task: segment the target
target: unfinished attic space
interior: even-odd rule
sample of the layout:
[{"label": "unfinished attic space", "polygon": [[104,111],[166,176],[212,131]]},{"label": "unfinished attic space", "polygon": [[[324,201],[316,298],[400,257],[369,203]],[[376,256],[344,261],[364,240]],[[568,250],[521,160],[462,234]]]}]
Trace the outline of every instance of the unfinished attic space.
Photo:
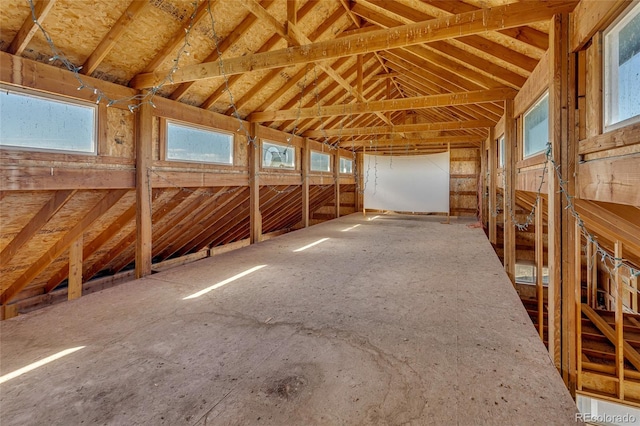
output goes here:
[{"label": "unfinished attic space", "polygon": [[0,425],[506,425],[640,425],[640,1],[574,0],[0,0]]}]

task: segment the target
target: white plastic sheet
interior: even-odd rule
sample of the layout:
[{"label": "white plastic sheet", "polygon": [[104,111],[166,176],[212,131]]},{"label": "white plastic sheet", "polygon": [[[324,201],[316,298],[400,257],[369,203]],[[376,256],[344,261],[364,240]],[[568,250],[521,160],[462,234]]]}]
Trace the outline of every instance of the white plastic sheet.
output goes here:
[{"label": "white plastic sheet", "polygon": [[364,199],[365,208],[369,209],[424,213],[449,212],[449,152],[437,154],[413,156],[387,156],[365,155],[364,160],[363,181],[365,182]]}]

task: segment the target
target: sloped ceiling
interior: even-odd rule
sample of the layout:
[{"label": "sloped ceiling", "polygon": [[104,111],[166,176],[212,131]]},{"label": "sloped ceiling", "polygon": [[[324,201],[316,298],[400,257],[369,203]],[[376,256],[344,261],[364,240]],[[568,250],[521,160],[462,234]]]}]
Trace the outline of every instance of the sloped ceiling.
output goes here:
[{"label": "sloped ceiling", "polygon": [[[431,1],[409,0],[203,0],[195,1],[163,0],[111,0],[107,1],[67,0],[4,0],[0,20],[0,48],[4,51],[63,67],[61,61],[52,61],[52,44],[85,74],[143,90],[158,84],[173,67],[173,82],[158,88],[158,95],[206,109],[259,122],[270,127],[358,150],[374,143],[381,152],[400,146],[412,152],[450,144],[454,147],[476,147],[502,115],[503,99],[515,96],[548,47],[548,21],[552,14],[573,9],[575,1],[509,3],[503,0]],[[32,19],[32,6],[39,23],[49,36],[49,41]]]}]

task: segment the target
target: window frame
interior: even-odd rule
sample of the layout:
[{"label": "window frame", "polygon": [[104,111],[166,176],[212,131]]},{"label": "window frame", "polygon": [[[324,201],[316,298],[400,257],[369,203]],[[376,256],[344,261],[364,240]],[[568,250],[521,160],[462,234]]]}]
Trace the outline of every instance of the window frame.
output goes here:
[{"label": "window frame", "polygon": [[[353,159],[346,157],[340,156],[339,158],[340,174],[351,175],[353,175]],[[342,169],[342,162],[343,160],[347,161],[350,163],[350,167],[351,171],[349,172],[343,172]]]},{"label": "window frame", "polygon": [[[515,280],[516,284],[528,285],[537,286],[537,276],[536,278],[537,267],[534,262],[522,260],[517,260],[515,264]],[[531,273],[532,280],[519,279],[517,273],[518,267],[525,267],[531,269],[532,275]],[[543,287],[548,287],[549,281],[549,270],[548,265],[543,265],[542,269],[543,271]],[[546,270],[546,275],[544,274]]]},{"label": "window frame", "polygon": [[[610,95],[609,89],[614,89],[617,95],[617,85],[610,85],[614,78],[617,84],[618,81],[619,67],[617,64],[612,71],[610,60],[619,58],[619,50],[615,49],[615,55],[611,56],[613,52],[611,52],[609,41],[609,36],[617,30],[618,34],[622,26],[636,16],[640,16],[640,3],[633,1],[602,33],[602,128],[604,133],[635,123],[640,122],[640,113],[624,120],[609,124],[612,111],[611,107],[614,97]],[[619,98],[615,97],[616,101]]]},{"label": "window frame", "polygon": [[[332,162],[331,159],[331,154],[323,152],[322,151],[310,150],[309,159],[309,170],[312,172],[327,173],[331,173],[333,168]],[[326,156],[329,158],[328,163],[328,170],[324,170],[314,169],[313,167],[313,163],[312,158],[314,154],[314,153],[320,155]]]},{"label": "window frame", "polygon": [[[168,118],[165,118],[163,127],[164,129],[164,138],[163,145],[162,160],[174,163],[185,163],[222,166],[234,166],[235,162],[235,133],[212,127],[192,123]],[[172,124],[180,127],[198,130],[211,133],[230,136],[231,148],[230,157],[230,162],[202,161],[188,159],[174,158],[169,157],[169,145],[170,139],[169,128]]]},{"label": "window frame", "polygon": [[[260,167],[264,169],[275,170],[285,170],[289,171],[297,169],[296,164],[296,146],[290,144],[280,143],[270,140],[261,140],[260,145],[260,149],[261,153],[260,158]],[[290,150],[293,154],[292,166],[288,166],[276,167],[269,165],[264,165],[264,156],[266,152],[264,148],[264,143],[281,148],[285,148],[285,150]]]},{"label": "window frame", "polygon": [[544,153],[548,142],[549,142],[549,133],[550,125],[549,121],[551,117],[549,107],[547,107],[547,142],[542,149],[528,154],[526,154],[527,142],[527,116],[546,99],[549,101],[550,94],[547,88],[531,105],[522,115],[522,150],[521,152],[523,160],[529,159],[541,154]]},{"label": "window frame", "polygon": [[44,92],[15,87],[10,87],[0,83],[0,91],[8,93],[12,93],[23,96],[41,99],[55,103],[72,105],[92,110],[93,123],[92,136],[92,151],[60,149],[28,146],[6,145],[0,144],[0,149],[23,152],[37,152],[54,154],[58,154],[92,156],[98,156],[99,152],[99,131],[101,115],[99,110],[99,106],[94,102],[85,101]]}]

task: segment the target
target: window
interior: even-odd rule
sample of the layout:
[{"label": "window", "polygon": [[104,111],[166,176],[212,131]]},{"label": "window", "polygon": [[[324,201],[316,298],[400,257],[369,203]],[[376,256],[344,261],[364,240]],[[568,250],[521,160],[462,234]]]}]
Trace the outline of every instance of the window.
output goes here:
[{"label": "window", "polygon": [[340,173],[347,174],[352,174],[353,172],[353,161],[350,159],[345,158],[341,157],[340,160]]},{"label": "window", "polygon": [[262,167],[271,168],[287,168],[291,169],[295,168],[295,148],[292,146],[286,146],[263,141],[262,144]]},{"label": "window", "polygon": [[499,148],[498,153],[498,168],[502,168],[504,167],[505,159],[505,138],[503,135],[498,141]]},{"label": "window", "polygon": [[549,104],[548,93],[544,93],[546,94],[534,104],[524,115],[524,148],[523,157],[526,158],[544,151],[546,148],[549,138]]},{"label": "window", "polygon": [[605,59],[604,57],[605,129],[620,123],[626,123],[640,120],[640,103],[638,99],[640,95],[640,3],[636,4],[605,32],[604,41]]},{"label": "window", "polygon": [[90,154],[96,154],[96,121],[97,109],[94,105],[90,105],[29,94],[3,90],[0,94],[0,146]]},{"label": "window", "polygon": [[318,152],[311,151],[311,162],[310,169],[314,171],[331,172],[330,161],[330,155]]},{"label": "window", "polygon": [[[517,283],[522,284],[527,284],[536,285],[536,265],[530,262],[522,261],[520,262],[516,262],[515,269],[515,278]],[[543,285],[546,286],[548,285],[549,277],[548,267],[544,266],[542,267],[543,274]]]},{"label": "window", "polygon": [[166,159],[182,161],[212,163],[233,164],[233,152],[234,138],[233,134],[220,132],[171,122],[167,122],[167,142]]}]

